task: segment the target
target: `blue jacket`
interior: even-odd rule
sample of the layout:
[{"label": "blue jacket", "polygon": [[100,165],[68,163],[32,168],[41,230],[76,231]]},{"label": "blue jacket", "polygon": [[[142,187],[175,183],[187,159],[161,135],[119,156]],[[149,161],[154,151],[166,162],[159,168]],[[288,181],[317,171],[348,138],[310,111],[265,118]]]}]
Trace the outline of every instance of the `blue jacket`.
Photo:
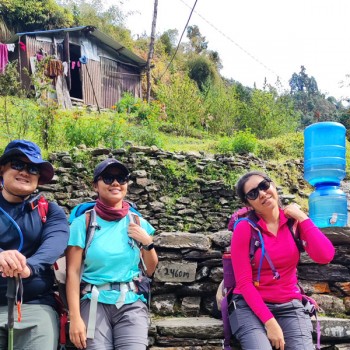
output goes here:
[{"label": "blue jacket", "polygon": [[[28,208],[27,201],[20,203],[10,203],[6,201],[0,192],[0,206],[4,210],[14,219],[20,228],[23,234],[23,247],[21,252],[27,259],[27,264],[33,273],[30,277],[23,279],[23,303],[42,304],[56,306],[53,291],[54,279],[53,264],[64,251],[67,245],[69,234],[69,228],[65,213],[56,203],[50,202],[46,222],[42,223],[37,209],[32,210]],[[5,250],[18,249],[20,242],[20,236],[18,231],[4,214],[0,211],[0,252]],[[6,297],[7,279],[0,276],[0,305],[6,305],[7,301]]]}]

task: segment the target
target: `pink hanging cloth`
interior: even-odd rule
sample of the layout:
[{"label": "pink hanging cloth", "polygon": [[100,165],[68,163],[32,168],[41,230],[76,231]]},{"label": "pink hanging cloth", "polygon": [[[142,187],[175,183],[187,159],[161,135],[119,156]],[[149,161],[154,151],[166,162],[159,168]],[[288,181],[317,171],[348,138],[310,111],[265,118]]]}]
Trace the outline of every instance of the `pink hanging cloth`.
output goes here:
[{"label": "pink hanging cloth", "polygon": [[0,73],[4,73],[6,67],[8,63],[8,49],[6,44],[4,44],[0,43]]}]

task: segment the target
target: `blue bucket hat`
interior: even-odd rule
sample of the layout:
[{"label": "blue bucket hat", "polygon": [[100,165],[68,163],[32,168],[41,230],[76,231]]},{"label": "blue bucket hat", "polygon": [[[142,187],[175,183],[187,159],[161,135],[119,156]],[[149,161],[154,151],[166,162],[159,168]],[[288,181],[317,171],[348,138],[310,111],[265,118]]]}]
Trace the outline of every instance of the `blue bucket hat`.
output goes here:
[{"label": "blue bucket hat", "polygon": [[99,177],[106,169],[110,167],[114,167],[120,169],[125,176],[129,176],[130,173],[126,166],[124,164],[113,158],[108,158],[97,165],[94,171],[94,173],[93,182],[96,183],[97,182]]},{"label": "blue bucket hat", "polygon": [[41,151],[39,147],[34,143],[30,141],[24,140],[14,140],[9,143],[6,147],[3,154],[0,158],[0,165],[5,164],[16,156],[24,156],[28,158],[31,162],[40,166],[40,177],[38,183],[42,185],[50,182],[54,175],[54,169],[51,163],[42,159]]}]

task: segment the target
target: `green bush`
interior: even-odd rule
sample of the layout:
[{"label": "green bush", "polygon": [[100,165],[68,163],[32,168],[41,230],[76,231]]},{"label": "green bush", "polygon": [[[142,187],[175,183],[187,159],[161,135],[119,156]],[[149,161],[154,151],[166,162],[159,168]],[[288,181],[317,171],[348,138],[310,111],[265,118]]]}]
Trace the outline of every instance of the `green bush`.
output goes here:
[{"label": "green bush", "polygon": [[232,148],[234,153],[242,154],[253,153],[255,152],[257,145],[257,140],[254,134],[251,133],[249,129],[244,131],[239,131],[235,133],[232,142]]},{"label": "green bush", "polygon": [[108,116],[106,122],[106,127],[102,133],[102,138],[105,145],[107,147],[114,149],[122,146],[124,142],[124,138],[123,136],[125,131],[126,121],[122,116],[118,115],[111,115],[108,119]]},{"label": "green bush", "polygon": [[215,149],[218,153],[227,154],[232,153],[232,137],[227,137],[227,136],[220,139]]},{"label": "green bush", "polygon": [[231,153],[244,154],[250,153],[254,153],[256,149],[258,144],[258,140],[256,139],[255,135],[250,132],[250,130],[241,131],[235,132],[233,137],[223,137],[218,143],[216,148],[219,153],[227,154]]},{"label": "green bush", "polygon": [[68,144],[71,146],[76,146],[80,144],[84,144],[88,147],[94,147],[98,146],[100,141],[102,141],[105,134],[106,124],[99,119],[94,116],[84,116],[83,118],[69,119],[66,122],[64,130]]},{"label": "green bush", "polygon": [[178,131],[183,135],[192,128],[200,129],[202,128],[201,121],[204,115],[204,111],[202,97],[198,90],[196,83],[187,76],[182,76],[179,74],[174,74],[171,78],[170,82],[159,84],[156,91],[158,100],[166,106],[167,120],[179,126]]},{"label": "green bush", "polygon": [[122,99],[117,103],[115,108],[118,113],[133,113],[135,110],[135,105],[138,101],[140,99],[135,98],[132,94],[128,92],[124,92],[122,96]]},{"label": "green bush", "polygon": [[283,157],[292,159],[301,158],[303,157],[304,143],[303,133],[294,132],[296,133],[291,133],[282,135],[278,137],[273,138],[259,141],[259,145],[257,149],[257,155],[262,158],[267,160],[271,159],[275,159],[277,160]]}]

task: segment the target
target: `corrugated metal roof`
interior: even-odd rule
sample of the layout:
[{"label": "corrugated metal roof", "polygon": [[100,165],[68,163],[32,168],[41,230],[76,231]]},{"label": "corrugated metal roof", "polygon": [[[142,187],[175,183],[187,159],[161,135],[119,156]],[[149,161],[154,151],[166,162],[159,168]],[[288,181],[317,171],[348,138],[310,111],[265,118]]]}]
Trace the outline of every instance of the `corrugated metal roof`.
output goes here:
[{"label": "corrugated metal roof", "polygon": [[116,51],[120,54],[126,57],[135,63],[141,68],[146,67],[146,61],[107,35],[100,31],[96,27],[90,26],[78,26],[80,27],[66,28],[29,32],[18,33],[9,40],[9,42],[14,42],[18,41],[19,37],[25,35],[34,35],[53,34],[63,32],[87,31],[89,35],[90,35],[101,41],[104,44],[110,47]]}]

